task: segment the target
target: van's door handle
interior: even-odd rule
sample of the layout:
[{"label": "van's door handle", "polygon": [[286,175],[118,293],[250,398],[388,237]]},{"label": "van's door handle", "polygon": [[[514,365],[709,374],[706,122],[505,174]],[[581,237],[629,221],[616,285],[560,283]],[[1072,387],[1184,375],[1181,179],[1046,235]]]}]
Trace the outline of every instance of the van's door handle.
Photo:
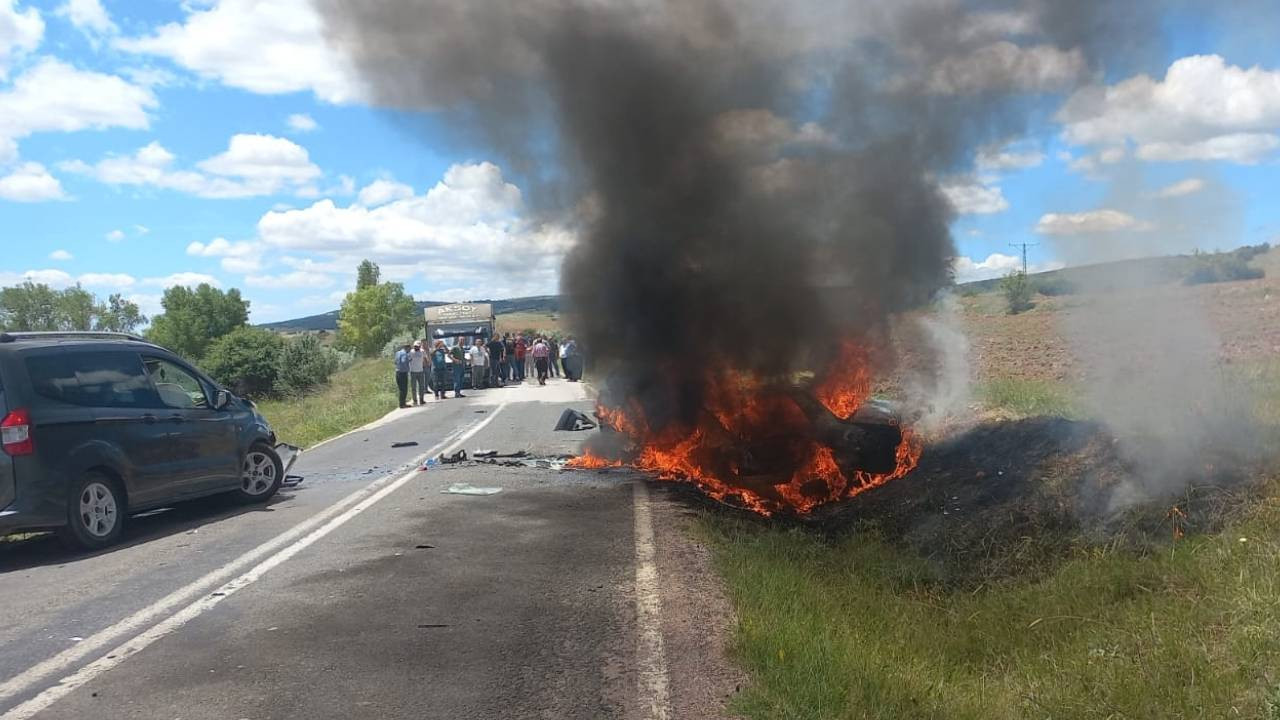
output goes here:
[{"label": "van's door handle", "polygon": [[185,423],[185,417],[179,414],[174,414],[168,418],[171,422],[178,423]]},{"label": "van's door handle", "polygon": [[143,422],[147,424],[153,424],[157,422],[156,416],[151,414],[146,414],[142,416]]}]

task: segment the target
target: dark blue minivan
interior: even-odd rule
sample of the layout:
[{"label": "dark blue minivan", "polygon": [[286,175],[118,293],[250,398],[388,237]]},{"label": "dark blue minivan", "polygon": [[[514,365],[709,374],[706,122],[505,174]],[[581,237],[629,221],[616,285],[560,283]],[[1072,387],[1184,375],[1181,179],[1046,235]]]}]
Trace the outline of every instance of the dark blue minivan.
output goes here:
[{"label": "dark blue minivan", "polygon": [[46,333],[0,332],[0,518],[0,536],[16,531],[53,529],[71,547],[90,550],[105,547],[119,538],[127,515],[181,501],[221,493],[233,493],[246,502],[264,502],[279,490],[284,472],[272,429],[252,404],[231,394],[174,353],[134,336],[114,333]]}]

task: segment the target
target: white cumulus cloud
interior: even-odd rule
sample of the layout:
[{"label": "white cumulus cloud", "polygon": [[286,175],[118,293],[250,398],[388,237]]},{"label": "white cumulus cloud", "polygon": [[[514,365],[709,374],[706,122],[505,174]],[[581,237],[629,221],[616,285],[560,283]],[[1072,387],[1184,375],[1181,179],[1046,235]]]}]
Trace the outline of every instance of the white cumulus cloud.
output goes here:
[{"label": "white cumulus cloud", "polygon": [[83,31],[100,34],[108,34],[115,33],[118,29],[99,0],[68,0],[55,10],[58,15],[67,19],[77,28]]},{"label": "white cumulus cloud", "polygon": [[43,37],[45,26],[39,12],[31,7],[20,9],[15,6],[14,0],[0,0],[0,80],[6,79],[13,61],[34,50],[38,47]]},{"label": "white cumulus cloud", "polygon": [[44,58],[17,77],[10,88],[0,92],[0,138],[19,139],[36,132],[56,131],[61,132],[120,127],[131,129],[146,129],[149,125],[148,111],[156,107],[158,102],[154,94],[148,89],[134,85],[117,76],[81,70],[55,58]]},{"label": "white cumulus cloud", "polygon": [[1076,213],[1049,213],[1042,216],[1037,223],[1036,232],[1044,235],[1067,236],[1105,234],[1128,232],[1143,232],[1153,230],[1155,226],[1148,222],[1140,220],[1124,212],[1112,209],[1101,209]]},{"label": "white cumulus cloud", "polygon": [[68,261],[73,259],[74,257],[70,252],[63,249],[57,249],[49,254],[49,259],[57,261]]},{"label": "white cumulus cloud", "polygon": [[141,284],[153,287],[166,288],[176,286],[195,287],[201,284],[207,284],[214,287],[220,287],[220,281],[211,275],[189,271],[175,273],[160,277],[150,277],[142,280]]},{"label": "white cumulus cloud", "polygon": [[288,191],[300,191],[306,184],[322,175],[321,170],[311,162],[306,149],[289,140],[268,135],[238,134],[231,137],[227,151],[196,163],[199,171],[173,167],[176,156],[154,140],[131,155],[107,157],[92,166],[77,160],[59,165],[65,170],[87,175],[110,185],[152,186],[208,198],[237,198],[270,195]]},{"label": "white cumulus cloud", "polygon": [[269,288],[301,289],[306,288],[323,288],[333,285],[335,281],[332,276],[306,271],[299,270],[277,275],[247,275],[244,279],[245,284],[250,287]]},{"label": "white cumulus cloud", "polygon": [[976,168],[983,172],[990,172],[1027,169],[1041,165],[1045,159],[1045,154],[1036,149],[1022,148],[1015,144],[1003,146],[988,146],[980,148],[975,159]]},{"label": "white cumulus cloud", "polygon": [[121,273],[87,273],[79,276],[78,282],[87,287],[101,287],[113,289],[129,288],[137,282],[132,275]]},{"label": "white cumulus cloud", "polygon": [[359,100],[360,90],[356,73],[344,56],[326,43],[322,19],[310,0],[216,0],[210,3],[187,3],[184,20],[163,25],[147,36],[117,39],[115,47],[130,52],[162,56],[205,78],[214,79],[226,85],[262,94],[279,94],[309,90],[325,102],[344,103]]},{"label": "white cumulus cloud", "polygon": [[980,214],[996,214],[1008,209],[1009,205],[1000,187],[981,183],[976,178],[959,178],[946,181],[941,186],[941,191],[960,215]]},{"label": "white cumulus cloud", "polygon": [[124,239],[125,233],[119,229],[115,229],[106,233],[104,237],[110,242],[115,243],[119,242]]},{"label": "white cumulus cloud", "polygon": [[213,258],[220,258],[221,267],[228,272],[239,273],[250,273],[258,271],[261,267],[264,248],[258,243],[245,241],[231,242],[219,236],[207,244],[197,241],[189,244],[186,249],[188,255]]},{"label": "white cumulus cloud", "polygon": [[310,132],[318,129],[319,125],[309,114],[301,113],[296,113],[288,116],[287,120],[287,124],[289,128],[297,132]]},{"label": "white cumulus cloud", "polygon": [[[953,259],[953,269],[956,282],[961,283],[983,280],[1004,276],[1011,271],[1021,270],[1022,262],[1019,256],[996,253],[991,253],[985,260],[976,261],[966,256],[960,256]],[[1064,266],[1062,262],[1052,261],[1038,264],[1029,264],[1027,270],[1032,273],[1058,269]]]},{"label": "white cumulus cloud", "polygon": [[66,197],[60,182],[50,174],[42,164],[34,162],[27,162],[20,165],[7,175],[0,177],[0,199],[18,202],[37,202],[62,199]]},{"label": "white cumulus cloud", "polygon": [[1198,55],[1179,59],[1171,64],[1162,80],[1141,74],[1107,87],[1090,87],[1073,93],[1056,116],[1064,126],[1064,139],[1074,144],[1101,147],[1114,147],[1134,143],[1138,159],[1153,161],[1217,160],[1246,164],[1259,162],[1280,147],[1280,71],[1254,67],[1248,69],[1230,65],[1219,55]]},{"label": "white cumulus cloud", "polygon": [[553,292],[561,257],[574,240],[570,232],[558,226],[535,226],[524,218],[521,190],[505,180],[500,169],[491,163],[455,165],[426,193],[403,197],[370,208],[358,202],[344,207],[327,198],[303,208],[267,212],[258,222],[258,238],[268,247],[291,252],[279,260],[297,271],[348,275],[363,257],[378,262],[387,280],[406,281],[422,276],[448,276],[459,284],[481,286],[499,276],[518,273],[522,288],[536,292]]},{"label": "white cumulus cloud", "polygon": [[410,185],[387,179],[378,179],[361,189],[357,197],[357,202],[366,207],[375,207],[396,200],[412,197],[416,193]]},{"label": "white cumulus cloud", "polygon": [[1161,188],[1154,193],[1154,197],[1165,198],[1175,198],[1193,194],[1202,191],[1206,186],[1205,181],[1199,178],[1189,178]]}]

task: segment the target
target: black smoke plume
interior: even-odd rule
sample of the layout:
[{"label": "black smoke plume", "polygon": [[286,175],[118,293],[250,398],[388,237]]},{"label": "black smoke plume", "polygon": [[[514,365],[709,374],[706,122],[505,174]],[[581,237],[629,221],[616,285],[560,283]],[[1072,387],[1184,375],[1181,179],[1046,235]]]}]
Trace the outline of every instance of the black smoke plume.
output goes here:
[{"label": "black smoke plume", "polygon": [[925,302],[950,281],[952,207],[941,189],[941,181],[967,164],[975,147],[1016,135],[1041,93],[1065,91],[1097,72],[1087,48],[1105,42],[1108,27],[1098,9],[1122,4],[1130,17],[1134,4],[1039,2],[1005,3],[924,0],[843,2],[526,0],[514,3],[485,0],[319,0],[330,39],[353,59],[376,104],[434,113],[462,138],[494,151],[531,191],[536,209],[547,222],[572,223],[579,242],[565,259],[561,281],[581,341],[597,367],[618,368],[631,390],[682,414],[702,406],[700,371],[731,368],[767,375],[824,367],[838,338],[872,338],[882,331],[890,313]]}]

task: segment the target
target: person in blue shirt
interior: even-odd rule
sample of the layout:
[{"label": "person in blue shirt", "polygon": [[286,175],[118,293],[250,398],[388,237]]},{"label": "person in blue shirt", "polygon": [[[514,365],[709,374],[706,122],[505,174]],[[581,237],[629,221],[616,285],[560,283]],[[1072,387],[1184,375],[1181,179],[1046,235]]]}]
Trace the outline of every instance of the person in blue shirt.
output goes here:
[{"label": "person in blue shirt", "polygon": [[445,399],[446,380],[449,372],[449,357],[443,340],[437,340],[431,355],[432,370],[434,378],[434,386],[436,399]]},{"label": "person in blue shirt", "polygon": [[407,344],[397,351],[394,357],[395,377],[398,392],[399,408],[409,407],[406,402],[409,386],[409,376],[411,361],[410,350],[411,346]]}]

